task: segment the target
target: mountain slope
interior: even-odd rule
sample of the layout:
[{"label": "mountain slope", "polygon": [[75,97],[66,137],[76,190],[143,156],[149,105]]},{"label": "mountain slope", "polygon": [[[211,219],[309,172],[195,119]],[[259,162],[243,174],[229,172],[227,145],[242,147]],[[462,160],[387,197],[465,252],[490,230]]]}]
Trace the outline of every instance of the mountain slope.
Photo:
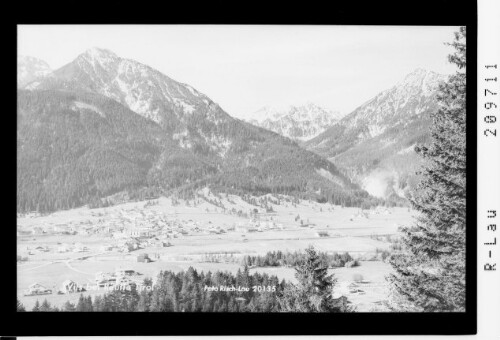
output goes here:
[{"label": "mountain slope", "polygon": [[17,76],[18,74],[17,84],[18,88],[21,88],[34,80],[39,77],[43,77],[51,72],[49,65],[44,61],[34,57],[26,56],[18,56],[17,61]]},{"label": "mountain slope", "polygon": [[340,119],[340,113],[322,108],[312,103],[307,103],[299,106],[290,106],[282,108],[268,107],[264,107],[250,115],[250,117],[247,121],[253,124],[275,132],[281,135],[297,141],[305,141],[317,136],[335,123]]},{"label": "mountain slope", "polygon": [[213,173],[217,170],[207,162],[194,157],[188,157],[189,163],[181,165],[177,158],[185,158],[185,151],[166,137],[162,128],[153,122],[138,115],[115,101],[97,94],[87,93],[79,94],[63,91],[20,91],[18,95],[18,147],[17,156],[18,209],[22,211],[33,210],[48,211],[78,206],[126,189],[132,192],[136,189],[146,187],[155,169],[160,168],[159,159],[163,161],[164,176],[180,179],[194,177],[200,174]]},{"label": "mountain slope", "polygon": [[[125,191],[130,196],[165,193],[176,191],[189,192],[204,184],[228,192],[260,194],[273,192],[331,201],[339,204],[356,205],[374,201],[371,197],[337,170],[332,163],[313,153],[298,147],[296,143],[275,133],[232,118],[207,97],[189,86],[175,81],[148,66],[120,58],[111,52],[93,49],[81,55],[72,62],[48,75],[29,84],[18,94],[18,178],[19,186],[18,209],[25,211],[32,209],[52,210],[71,207]],[[172,105],[173,101],[184,105]]]},{"label": "mountain slope", "polygon": [[415,172],[421,164],[422,160],[416,155],[413,149],[415,145],[426,141],[429,135],[430,113],[438,109],[436,96],[440,82],[445,81],[446,77],[433,72],[417,69],[393,87],[379,94],[356,109],[320,135],[305,143],[305,147],[333,161],[349,174],[349,176],[372,194],[379,197],[398,196],[404,196],[404,190],[415,181]]}]

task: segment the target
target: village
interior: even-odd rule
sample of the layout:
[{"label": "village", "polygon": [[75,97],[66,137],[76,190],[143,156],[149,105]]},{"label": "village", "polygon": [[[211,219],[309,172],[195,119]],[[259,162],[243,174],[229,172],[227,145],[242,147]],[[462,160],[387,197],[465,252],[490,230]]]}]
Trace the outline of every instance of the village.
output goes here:
[{"label": "village", "polygon": [[406,208],[379,208],[368,210],[341,207],[309,201],[294,202],[286,197],[263,197],[247,200],[231,195],[217,195],[205,190],[200,192],[198,199],[190,201],[162,197],[156,200],[126,203],[104,208],[90,209],[85,207],[46,215],[18,216],[18,298],[27,305],[39,298],[60,301],[64,298],[74,298],[84,291],[93,294],[101,294],[107,289],[126,289],[143,284],[145,278],[154,279],[161,270],[185,270],[190,266],[202,270],[226,270],[235,271],[241,267],[241,259],[246,255],[264,254],[268,251],[299,251],[312,244],[320,250],[328,252],[346,251],[358,256],[389,247],[389,243],[379,238],[397,234],[397,227],[409,219],[410,213]]}]

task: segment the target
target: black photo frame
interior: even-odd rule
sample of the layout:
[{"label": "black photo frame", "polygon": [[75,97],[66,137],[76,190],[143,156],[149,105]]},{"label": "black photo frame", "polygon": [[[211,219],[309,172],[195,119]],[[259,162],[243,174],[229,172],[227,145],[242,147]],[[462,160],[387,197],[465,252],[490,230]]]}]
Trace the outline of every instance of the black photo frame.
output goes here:
[{"label": "black photo frame", "polygon": [[[27,336],[108,335],[337,335],[366,335],[375,334],[398,335],[425,335],[432,334],[445,335],[476,334],[477,322],[477,278],[476,271],[477,259],[476,212],[477,194],[476,184],[477,142],[476,104],[477,80],[477,9],[475,1],[466,5],[447,0],[413,2],[393,1],[316,4],[287,4],[282,7],[259,6],[253,3],[240,3],[241,8],[237,9],[234,2],[222,11],[214,5],[210,10],[196,6],[184,12],[180,9],[164,11],[149,7],[125,18],[115,12],[112,5],[96,15],[94,7],[76,11],[62,16],[45,8],[17,9],[10,23],[4,27],[11,38],[8,50],[12,63],[16,55],[16,25],[21,24],[230,24],[311,25],[414,25],[437,26],[467,26],[467,32],[467,206],[466,311],[462,313],[379,313],[295,314],[281,313],[262,314],[254,313],[35,313],[16,313],[16,206],[13,199],[16,194],[15,180],[9,179],[5,185],[7,189],[3,231],[2,263],[6,271],[0,281],[3,294],[1,335]],[[8,86],[14,93],[7,99],[12,108],[4,113],[9,119],[4,128],[3,140],[8,147],[10,163],[4,165],[14,179],[16,170],[16,114],[15,71],[11,66]]]}]

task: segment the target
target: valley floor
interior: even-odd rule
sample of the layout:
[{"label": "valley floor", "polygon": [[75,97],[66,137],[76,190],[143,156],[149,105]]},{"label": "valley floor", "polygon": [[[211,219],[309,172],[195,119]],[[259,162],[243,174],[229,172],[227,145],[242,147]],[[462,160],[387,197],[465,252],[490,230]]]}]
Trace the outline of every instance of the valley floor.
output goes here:
[{"label": "valley floor", "polygon": [[[237,271],[244,255],[263,255],[269,251],[302,251],[310,245],[323,252],[347,252],[362,262],[358,267],[329,269],[338,279],[336,294],[346,295],[359,311],[383,311],[382,303],[387,297],[387,284],[384,277],[391,272],[391,267],[375,256],[382,250],[389,250],[391,242],[397,235],[398,226],[413,222],[413,213],[406,208],[380,208],[362,211],[358,208],[347,208],[307,201],[295,204],[282,197],[278,203],[270,204],[274,212],[268,213],[260,207],[245,202],[237,196],[224,195],[217,197],[205,190],[198,199],[190,202],[161,198],[155,201],[132,202],[105,208],[94,209],[82,208],[58,212],[44,216],[31,215],[18,217],[18,254],[26,260],[18,262],[18,298],[30,311],[36,300],[42,301],[46,299],[57,307],[68,301],[78,301],[79,293],[56,294],[65,280],[71,280],[81,285],[94,284],[97,272],[113,273],[118,269],[132,269],[142,277],[154,277],[160,270],[183,271],[191,266],[200,271]],[[268,267],[250,269],[275,275],[282,279],[294,281],[294,269],[286,267]],[[44,295],[24,296],[26,291],[34,282],[52,290],[52,294]],[[138,242],[137,249],[123,250],[123,244],[131,241]],[[148,254],[152,262],[138,262],[139,254]],[[103,289],[84,292],[93,296],[103,294]],[[137,232],[147,230],[148,237],[136,237]],[[152,239],[165,241],[167,246],[157,245]],[[133,236],[123,236],[132,231]]]}]

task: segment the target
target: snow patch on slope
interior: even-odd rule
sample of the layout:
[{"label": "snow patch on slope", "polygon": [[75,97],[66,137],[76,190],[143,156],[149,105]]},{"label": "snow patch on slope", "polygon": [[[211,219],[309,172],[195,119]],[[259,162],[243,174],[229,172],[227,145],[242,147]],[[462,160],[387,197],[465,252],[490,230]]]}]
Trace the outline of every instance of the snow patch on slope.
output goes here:
[{"label": "snow patch on slope", "polygon": [[93,111],[97,113],[102,117],[105,117],[105,114],[98,108],[96,106],[81,102],[77,101],[76,100],[73,104],[75,105],[71,108],[74,110],[80,109],[83,110],[88,110]]},{"label": "snow patch on slope", "polygon": [[344,183],[337,177],[332,174],[327,170],[323,168],[318,168],[320,169],[315,169],[317,174],[334,183],[340,185],[338,186],[344,187]]},{"label": "snow patch on slope", "polygon": [[414,151],[416,144],[414,144],[397,152],[397,154],[401,155],[410,153],[414,152]]}]

